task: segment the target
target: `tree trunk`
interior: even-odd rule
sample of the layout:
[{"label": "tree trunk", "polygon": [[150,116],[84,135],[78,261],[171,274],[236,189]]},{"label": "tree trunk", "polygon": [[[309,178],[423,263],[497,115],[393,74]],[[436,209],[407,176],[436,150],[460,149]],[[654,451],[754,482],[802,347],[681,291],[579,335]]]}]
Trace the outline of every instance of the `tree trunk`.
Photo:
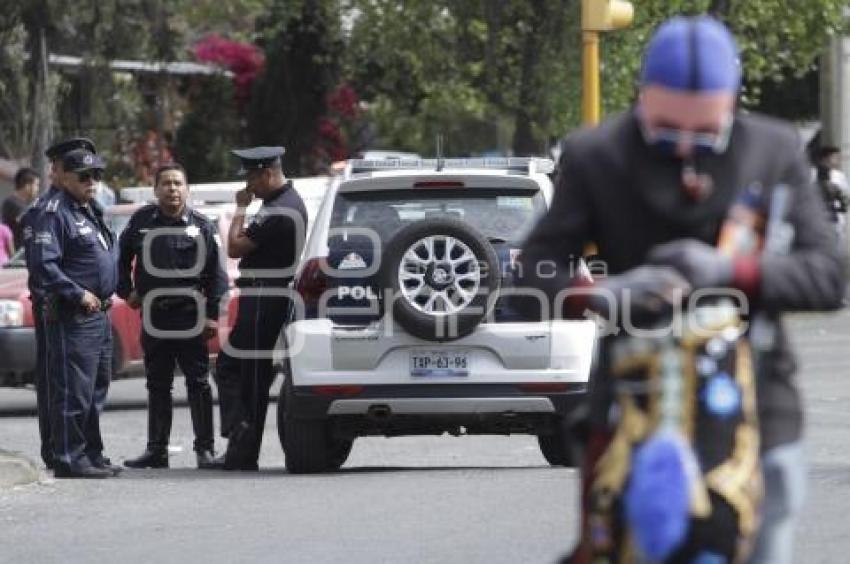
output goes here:
[{"label": "tree trunk", "polygon": [[45,152],[52,134],[52,127],[51,108],[48,83],[48,54],[45,30],[48,10],[45,2],[43,2],[25,17],[25,24],[30,37],[30,67],[34,76],[33,95],[31,100],[32,116],[31,166],[41,174],[41,189],[45,190],[49,182]]},{"label": "tree trunk", "polygon": [[536,142],[534,135],[532,114],[538,96],[535,90],[538,86],[535,79],[540,55],[544,40],[540,32],[546,12],[542,2],[535,2],[532,9],[533,15],[530,19],[531,26],[526,32],[523,42],[518,104],[514,112],[515,131],[512,145],[514,156],[531,156],[539,153],[540,144]]}]

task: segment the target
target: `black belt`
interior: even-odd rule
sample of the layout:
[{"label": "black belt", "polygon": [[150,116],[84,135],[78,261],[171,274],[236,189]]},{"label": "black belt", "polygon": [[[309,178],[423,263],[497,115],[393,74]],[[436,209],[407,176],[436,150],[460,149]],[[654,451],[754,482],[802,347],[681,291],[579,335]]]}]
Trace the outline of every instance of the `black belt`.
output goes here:
[{"label": "black belt", "polygon": [[290,282],[291,278],[282,279],[264,278],[260,279],[256,278],[238,278],[235,285],[240,288],[256,288],[269,287],[286,288]]},{"label": "black belt", "polygon": [[163,296],[157,297],[152,300],[151,308],[159,310],[166,309],[173,309],[184,308],[188,306],[198,306],[197,302],[193,297],[181,295],[182,296]]}]

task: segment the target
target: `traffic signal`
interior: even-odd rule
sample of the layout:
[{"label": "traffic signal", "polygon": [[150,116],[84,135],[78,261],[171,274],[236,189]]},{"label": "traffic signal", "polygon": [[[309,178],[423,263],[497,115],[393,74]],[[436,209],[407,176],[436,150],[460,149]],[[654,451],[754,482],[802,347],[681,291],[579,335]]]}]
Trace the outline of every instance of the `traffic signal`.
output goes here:
[{"label": "traffic signal", "polygon": [[632,23],[634,15],[634,7],[630,2],[621,0],[582,0],[582,30],[596,32],[617,30],[627,27]]}]

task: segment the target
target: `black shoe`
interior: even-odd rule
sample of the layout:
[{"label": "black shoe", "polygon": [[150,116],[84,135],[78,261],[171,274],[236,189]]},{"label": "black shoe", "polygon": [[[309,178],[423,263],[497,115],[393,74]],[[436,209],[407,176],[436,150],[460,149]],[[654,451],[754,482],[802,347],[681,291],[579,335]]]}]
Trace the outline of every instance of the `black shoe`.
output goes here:
[{"label": "black shoe", "polygon": [[202,450],[197,452],[196,453],[197,467],[200,469],[219,469],[220,467],[215,457],[215,453],[211,450]]},{"label": "black shoe", "polygon": [[110,471],[113,476],[118,476],[123,470],[122,466],[112,465],[110,458],[103,458],[98,461],[92,461],[92,465],[97,468],[105,469]]},{"label": "black shoe", "polygon": [[214,458],[208,465],[203,468],[207,469],[211,469],[222,470],[226,469],[226,455],[221,455]]},{"label": "black shoe", "polygon": [[212,460],[209,466],[205,466],[206,469],[215,469],[229,471],[259,471],[258,462],[239,459],[233,457],[228,458],[226,454],[217,457]]},{"label": "black shoe", "polygon": [[54,474],[55,478],[97,479],[112,477],[113,473],[109,470],[104,468],[98,468],[94,466],[89,466],[73,469],[63,464],[59,464],[54,470]]},{"label": "black shoe", "polygon": [[123,465],[129,468],[139,469],[148,468],[169,468],[168,451],[154,451],[147,448],[144,453],[138,457],[134,459],[125,460]]}]

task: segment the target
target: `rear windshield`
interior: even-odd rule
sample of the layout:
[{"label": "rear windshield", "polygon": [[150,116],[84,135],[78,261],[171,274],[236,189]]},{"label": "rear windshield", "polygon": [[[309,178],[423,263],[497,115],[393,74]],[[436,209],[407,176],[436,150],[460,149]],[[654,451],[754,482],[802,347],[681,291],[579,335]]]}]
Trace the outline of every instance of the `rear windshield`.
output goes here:
[{"label": "rear windshield", "polygon": [[388,190],[384,191],[342,193],[337,196],[331,218],[331,228],[362,227],[373,229],[385,242],[402,227],[412,222],[434,218],[457,218],[475,227],[489,239],[518,243],[523,241],[537,220],[545,212],[545,203],[541,191],[475,188],[469,189]]}]

